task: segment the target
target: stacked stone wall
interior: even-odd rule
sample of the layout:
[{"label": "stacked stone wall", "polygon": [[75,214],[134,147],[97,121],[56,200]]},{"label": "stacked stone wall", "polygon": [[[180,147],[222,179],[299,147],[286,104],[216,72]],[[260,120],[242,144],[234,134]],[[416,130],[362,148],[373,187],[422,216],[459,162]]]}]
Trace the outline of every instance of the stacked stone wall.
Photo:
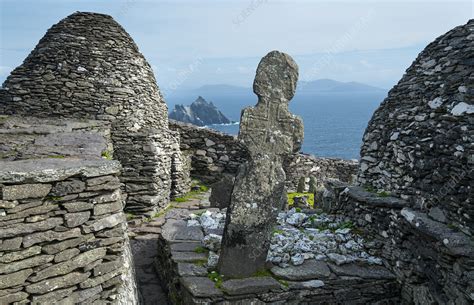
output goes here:
[{"label": "stacked stone wall", "polygon": [[425,213],[413,209],[407,201],[394,197],[384,197],[356,186],[348,187],[341,186],[336,191],[337,197],[332,210],[352,219],[356,227],[366,239],[370,241],[367,245],[368,254],[383,258],[386,266],[397,276],[397,280],[402,286],[402,299],[408,304],[471,304],[474,300],[474,276],[472,272],[474,265],[474,243],[471,238],[453,227],[434,221]]},{"label": "stacked stone wall", "polygon": [[[188,152],[191,156],[192,176],[203,180],[203,181],[212,183],[220,180],[223,174],[228,174],[235,175],[239,166],[248,159],[248,151],[236,137],[205,128],[170,120],[170,129],[178,131],[180,135],[180,143],[181,151]],[[296,154],[286,160],[284,167],[287,177],[286,187],[290,191],[295,191],[300,178],[303,177],[307,178],[308,182],[310,177],[315,177],[319,186],[323,186],[323,181],[329,178],[335,178],[345,182],[352,182],[357,172],[358,165],[357,161],[327,158],[321,158],[305,154]]]},{"label": "stacked stone wall", "polygon": [[472,236],[474,227],[474,210],[472,206],[473,191],[472,187],[474,158],[474,128],[474,61],[472,56],[474,48],[474,19],[466,24],[455,28],[430,43],[419,55],[396,86],[389,92],[388,96],[374,114],[365,133],[361,150],[361,163],[358,179],[360,184],[393,193],[413,203],[417,209],[430,214],[441,223],[457,227],[467,234]]},{"label": "stacked stone wall", "polygon": [[472,304],[474,300],[474,260],[472,191],[473,171],[473,137],[474,115],[473,81],[474,19],[466,24],[455,28],[438,38],[424,49],[374,114],[364,135],[358,181],[361,186],[344,189],[338,199],[336,210],[351,217],[373,242],[374,252],[384,258],[402,285],[402,294],[407,303],[424,304]]},{"label": "stacked stone wall", "polygon": [[305,154],[298,154],[293,156],[286,161],[284,166],[286,174],[286,186],[288,191],[292,192],[296,192],[299,181],[303,176],[305,179],[305,187],[307,191],[309,188],[309,182],[311,177],[315,177],[317,187],[322,188],[324,185],[324,181],[331,178],[341,180],[339,181],[350,183],[355,180],[358,167],[358,162],[354,160],[346,160],[334,158],[323,158]]},{"label": "stacked stone wall", "polygon": [[180,147],[181,151],[188,152],[191,156],[191,162],[192,166],[191,175],[208,183],[213,183],[220,179],[222,174],[227,173],[235,175],[240,164],[244,163],[248,157],[248,150],[238,141],[236,137],[205,128],[201,128],[193,125],[170,120],[169,125],[170,129],[178,132],[180,136]]},{"label": "stacked stone wall", "polygon": [[[139,212],[153,211],[160,205],[168,200],[171,186],[170,175],[172,138],[168,133],[167,107],[156,84],[152,69],[132,39],[120,25],[107,15],[92,13],[76,12],[52,26],[25,60],[22,65],[13,70],[4,83],[0,95],[0,114],[19,115],[42,117],[76,118],[107,121],[111,123],[111,137],[115,147],[114,157],[122,163],[124,170],[123,181],[128,189],[133,189],[138,185],[149,184],[154,186],[143,192],[132,192],[128,197],[130,209]],[[148,148],[152,151],[159,147],[159,152],[156,156],[147,151],[142,151],[140,147]],[[137,160],[139,155],[145,156],[142,160]]]},{"label": "stacked stone wall", "polygon": [[117,161],[45,158],[39,159],[12,161],[0,161],[0,304],[7,304],[17,302],[21,304],[51,304],[59,302],[66,304],[90,304],[94,302],[124,304],[136,304],[137,297],[133,271],[126,232],[127,226],[124,214],[119,179],[120,165]]}]

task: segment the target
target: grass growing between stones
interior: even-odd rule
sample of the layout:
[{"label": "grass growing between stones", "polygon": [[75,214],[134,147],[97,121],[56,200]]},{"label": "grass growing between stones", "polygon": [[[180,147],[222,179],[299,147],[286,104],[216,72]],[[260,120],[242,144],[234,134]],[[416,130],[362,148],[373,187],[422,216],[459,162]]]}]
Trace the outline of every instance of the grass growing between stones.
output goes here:
[{"label": "grass growing between stones", "polygon": [[208,249],[205,249],[207,248],[201,246],[197,246],[194,250],[195,253],[208,253]]},{"label": "grass growing between stones", "polygon": [[374,188],[374,187],[370,185],[366,185],[364,188],[364,190],[368,192],[373,193],[380,197],[389,197],[391,196],[390,192],[388,192],[384,190],[378,190]]},{"label": "grass growing between stones", "polygon": [[292,193],[287,193],[288,203],[289,206],[291,207],[294,203],[294,197],[299,196],[307,196],[308,198],[308,204],[313,208],[315,203],[314,202],[314,194],[312,193],[304,193],[294,192]]},{"label": "grass growing between stones", "polygon": [[202,181],[195,179],[194,178],[191,184],[191,189],[194,189],[199,188],[198,192],[207,192],[209,189],[209,187],[205,185]]},{"label": "grass growing between stones", "polygon": [[273,277],[273,275],[268,269],[264,268],[261,269],[257,271],[253,274],[252,273],[252,277]]},{"label": "grass growing between stones", "polygon": [[51,155],[49,156],[48,157],[48,158],[61,159],[63,159],[67,157],[63,155]]},{"label": "grass growing between stones", "polygon": [[175,206],[171,204],[171,203],[169,204],[159,212],[155,213],[150,219],[151,221],[151,218],[157,218],[164,215],[171,209]]},{"label": "grass growing between stones", "polygon": [[283,230],[279,229],[274,229],[272,233],[274,235],[282,234],[285,232]]},{"label": "grass growing between stones", "polygon": [[103,151],[101,154],[102,157],[108,160],[112,160],[113,159],[112,154],[110,151],[106,150],[107,151]]},{"label": "grass growing between stones", "polygon": [[207,259],[198,259],[193,261],[192,262],[192,263],[198,266],[203,267],[207,264]]},{"label": "grass growing between stones", "polygon": [[208,278],[215,283],[215,287],[219,289],[223,288],[222,287],[223,281],[223,277],[216,271],[212,271],[208,273]]},{"label": "grass growing between stones", "polygon": [[185,202],[186,202],[193,199],[198,199],[198,196],[208,191],[210,189],[206,186],[201,184],[196,185],[192,186],[192,188],[198,186],[199,186],[199,189],[196,189],[189,192],[184,195],[185,196],[175,198],[171,201],[180,203]]}]

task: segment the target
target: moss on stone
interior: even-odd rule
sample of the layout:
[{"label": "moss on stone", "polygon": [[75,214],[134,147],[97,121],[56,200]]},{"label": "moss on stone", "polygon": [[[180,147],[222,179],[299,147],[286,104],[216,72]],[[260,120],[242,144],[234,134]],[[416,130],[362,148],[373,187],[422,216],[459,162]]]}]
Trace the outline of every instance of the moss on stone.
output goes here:
[{"label": "moss on stone", "polygon": [[208,251],[209,250],[201,246],[197,246],[194,250],[195,253],[207,253]]},{"label": "moss on stone", "polygon": [[252,273],[252,277],[271,277],[273,276],[271,272],[267,269],[265,268],[264,268],[257,270],[253,275]]}]

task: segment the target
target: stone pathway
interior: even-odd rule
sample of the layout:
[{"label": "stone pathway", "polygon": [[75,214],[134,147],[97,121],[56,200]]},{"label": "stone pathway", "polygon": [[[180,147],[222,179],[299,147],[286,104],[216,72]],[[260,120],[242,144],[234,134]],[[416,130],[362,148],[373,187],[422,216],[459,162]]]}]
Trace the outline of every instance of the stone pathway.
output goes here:
[{"label": "stone pathway", "polygon": [[155,268],[154,260],[157,255],[158,249],[158,238],[161,233],[161,227],[167,218],[172,216],[175,212],[181,209],[194,210],[209,207],[209,199],[210,192],[205,193],[197,194],[192,198],[185,202],[171,202],[170,208],[161,214],[146,220],[134,219],[128,222],[130,233],[129,233],[136,273],[138,287],[141,297],[141,304],[146,305],[169,305],[170,303],[165,291],[163,290]]}]

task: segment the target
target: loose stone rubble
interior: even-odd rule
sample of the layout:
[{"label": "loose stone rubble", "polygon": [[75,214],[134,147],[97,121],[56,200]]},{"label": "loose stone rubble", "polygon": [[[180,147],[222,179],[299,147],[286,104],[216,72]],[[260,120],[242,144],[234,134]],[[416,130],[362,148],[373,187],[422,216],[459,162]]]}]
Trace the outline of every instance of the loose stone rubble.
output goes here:
[{"label": "loose stone rubble", "polygon": [[[226,210],[211,208],[193,202],[191,211],[179,206],[165,214],[162,226],[162,233],[158,238],[158,255],[156,259],[156,268],[172,302],[178,304],[252,304],[324,304],[328,303],[349,304],[398,304],[400,292],[395,275],[390,272],[375,258],[354,260],[346,253],[357,253],[358,237],[348,229],[324,230],[319,233],[311,232],[316,238],[312,241],[308,239],[308,246],[315,240],[319,248],[324,246],[329,249],[336,239],[341,246],[348,244],[349,250],[344,247],[345,255],[335,253],[340,247],[335,247],[333,259],[331,254],[322,258],[310,258],[299,264],[267,264],[268,269],[263,269],[249,277],[237,279],[230,279],[215,272]],[[341,217],[305,214],[291,210],[280,214],[279,221],[282,225],[278,225],[273,238],[273,245],[280,249],[279,241],[284,240],[286,244],[299,243],[295,235],[285,233],[295,230],[302,234],[296,227],[291,226],[286,222],[298,218],[294,214],[302,214],[306,217],[302,224],[307,224],[307,219],[312,216],[317,216],[317,224],[332,224],[335,228],[341,226]],[[273,260],[271,250],[267,259]]]},{"label": "loose stone rubble", "polygon": [[229,208],[227,213],[226,224],[218,266],[219,273],[229,277],[236,277],[249,276],[264,267],[265,261],[269,247],[271,232],[277,213],[283,206],[286,200],[285,183],[286,177],[282,165],[284,158],[298,151],[301,146],[303,138],[303,125],[300,118],[290,113],[288,109],[288,104],[295,92],[298,75],[298,67],[291,57],[286,54],[276,51],[272,51],[263,58],[258,66],[254,83],[254,91],[258,97],[257,106],[243,109],[240,125],[239,137],[248,149],[250,156],[249,160],[239,168],[233,189]]},{"label": "loose stone rubble", "polygon": [[[382,265],[382,260],[367,253],[365,248],[367,243],[362,237],[354,233],[354,224],[349,220],[344,220],[344,216],[315,213],[314,209],[304,212],[298,212],[294,208],[286,212],[279,213],[277,221],[278,225],[273,229],[270,248],[266,260],[283,268],[291,265],[295,266],[300,265],[306,260],[314,259],[331,262],[338,265],[356,262],[371,265]],[[187,226],[192,227],[199,227],[204,231],[204,236],[201,242],[208,250],[214,252],[218,257],[225,220],[226,209],[214,211],[208,210],[199,216],[195,214],[190,214]],[[207,263],[209,267],[215,267],[215,265]]]},{"label": "loose stone rubble", "polygon": [[[474,20],[450,31],[427,46],[373,116],[364,136],[360,164],[350,161],[324,159],[296,153],[302,139],[302,124],[287,111],[287,104],[294,93],[297,75],[295,63],[283,53],[270,52],[258,68],[254,89],[260,99],[256,107],[243,111],[240,139],[204,129],[168,121],[166,107],[150,67],[129,35],[108,15],[78,12],[64,19],[50,29],[22,65],[14,70],[0,90],[0,304],[105,303],[120,304],[167,303],[157,286],[160,282],[152,267],[153,257],[162,283],[173,303],[196,304],[328,304],[471,304],[474,300],[474,260],[472,192],[473,60]],[[310,178],[317,187],[315,199],[318,212],[298,209],[277,213],[284,206],[284,186],[293,192],[302,178],[307,191]],[[234,196],[213,196],[166,206],[171,198],[185,197],[191,186],[191,177],[197,177],[208,183],[218,182],[228,174],[224,188]],[[129,245],[124,209],[149,217],[141,221],[131,218],[133,242]],[[138,267],[141,301],[137,291],[133,264]],[[209,208],[209,199],[221,208],[231,204],[228,209]],[[233,252],[236,241],[249,243]],[[357,185],[351,185],[358,165]],[[231,182],[241,165],[235,184]],[[231,279],[237,274],[248,277]]]}]

